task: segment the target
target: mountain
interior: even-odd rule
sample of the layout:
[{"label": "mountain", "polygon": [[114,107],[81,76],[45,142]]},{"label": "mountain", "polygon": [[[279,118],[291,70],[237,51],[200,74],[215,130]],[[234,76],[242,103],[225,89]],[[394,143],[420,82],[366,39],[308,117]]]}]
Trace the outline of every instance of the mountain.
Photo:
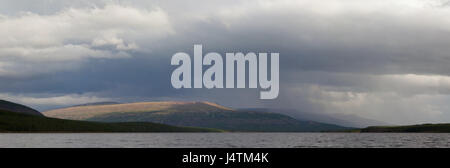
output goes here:
[{"label": "mountain", "polygon": [[109,105],[116,104],[120,104],[122,103],[114,102],[93,102],[95,103],[90,103],[82,104],[71,106],[72,107],[83,106],[87,106],[102,105]]},{"label": "mountain", "polygon": [[416,125],[396,126],[373,126],[365,128],[360,130],[360,132],[399,132],[397,133],[405,132],[403,133],[410,132],[431,133],[450,133],[450,125],[449,123],[445,123],[443,124],[422,124]]},{"label": "mountain", "polygon": [[26,114],[38,116],[43,116],[40,112],[29,107],[19,104],[3,100],[0,100],[0,110],[8,111],[13,112]]},{"label": "mountain", "polygon": [[123,123],[103,123],[83,121],[78,121],[59,119],[49,118],[42,116],[33,115],[8,111],[0,110],[0,132],[217,132],[222,130],[208,129],[204,128],[182,127],[171,126],[162,124],[148,123],[133,122]]},{"label": "mountain", "polygon": [[347,114],[324,114],[305,112],[300,110],[292,109],[281,109],[261,108],[250,108],[246,109],[241,109],[239,110],[248,111],[260,111],[278,113],[290,116],[296,119],[305,120],[309,120],[332,124],[339,125],[347,127],[351,127],[362,128],[375,125],[391,125],[391,124],[378,121],[361,117],[355,115]]},{"label": "mountain", "polygon": [[210,102],[140,102],[136,103],[87,106],[79,106],[53,110],[44,112],[44,116],[65,119],[93,121],[110,122],[152,122],[180,126],[187,126],[211,128],[221,129],[233,131],[279,132],[300,132],[323,131],[329,131],[344,130],[348,128],[335,125],[311,121],[307,121],[297,120],[291,117],[284,115],[275,113],[255,111],[243,111],[235,110]]}]

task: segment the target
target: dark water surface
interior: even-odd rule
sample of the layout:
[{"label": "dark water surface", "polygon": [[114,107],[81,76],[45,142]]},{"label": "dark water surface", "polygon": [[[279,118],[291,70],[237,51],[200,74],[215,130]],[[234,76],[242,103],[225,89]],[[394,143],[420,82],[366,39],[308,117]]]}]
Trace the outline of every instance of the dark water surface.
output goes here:
[{"label": "dark water surface", "polygon": [[435,134],[431,133],[56,133],[26,133],[22,134],[10,133],[0,133],[0,147],[66,147],[73,148],[82,147],[98,147],[102,148],[119,147],[135,147],[139,148],[166,147],[173,148],[177,147],[200,148],[210,148],[219,147],[232,148],[239,147],[256,148],[265,147],[270,148],[337,147],[380,147],[382,148],[387,147],[402,148],[411,147],[415,148],[430,147],[450,147],[450,134],[439,133]]}]

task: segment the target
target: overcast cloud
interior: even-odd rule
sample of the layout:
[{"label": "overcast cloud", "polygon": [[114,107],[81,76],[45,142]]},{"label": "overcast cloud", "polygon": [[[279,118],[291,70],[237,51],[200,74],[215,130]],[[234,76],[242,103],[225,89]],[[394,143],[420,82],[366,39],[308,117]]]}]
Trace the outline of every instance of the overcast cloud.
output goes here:
[{"label": "overcast cloud", "polygon": [[[295,108],[310,112],[353,114],[382,121],[401,124],[424,122],[450,122],[450,8],[448,0],[332,0],[317,1],[297,0],[265,0],[221,1],[217,0],[175,1],[106,1],[35,0],[31,2],[23,0],[5,0],[0,2],[0,98],[23,103],[42,110],[60,106],[100,101],[118,101],[122,102],[164,100],[208,100],[234,107],[272,107]],[[254,89],[216,90],[199,89],[187,90],[174,90],[170,84],[170,74],[174,67],[170,67],[170,57],[177,52],[192,52],[194,44],[203,44],[204,52],[276,52],[280,52],[280,94],[277,100],[259,100],[259,91]]]}]

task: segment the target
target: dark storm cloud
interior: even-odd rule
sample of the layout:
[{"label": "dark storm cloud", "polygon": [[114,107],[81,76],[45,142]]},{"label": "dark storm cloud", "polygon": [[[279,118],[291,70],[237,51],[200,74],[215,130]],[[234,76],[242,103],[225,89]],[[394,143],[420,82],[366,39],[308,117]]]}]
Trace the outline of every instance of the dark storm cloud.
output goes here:
[{"label": "dark storm cloud", "polygon": [[[306,112],[349,113],[392,122],[402,122],[443,121],[450,118],[448,102],[450,91],[450,48],[450,22],[448,18],[450,10],[443,1],[377,1],[373,0],[359,1],[265,1],[198,1],[194,3],[168,1],[57,1],[40,1],[42,5],[30,6],[21,1],[14,1],[0,7],[0,34],[13,39],[23,37],[23,39],[0,42],[0,92],[3,96],[45,108],[53,106],[101,100],[130,101],[159,100],[208,100],[235,107],[261,106],[303,108]],[[258,90],[244,89],[228,90],[224,89],[210,90],[205,89],[177,90],[170,86],[170,75],[174,67],[170,66],[171,55],[178,52],[192,53],[194,44],[203,44],[204,52],[280,52],[280,98],[270,101],[258,100]],[[30,31],[38,34],[40,38],[35,39],[23,31]],[[31,28],[26,30],[11,28],[13,24]],[[406,115],[415,116],[405,120]]]}]

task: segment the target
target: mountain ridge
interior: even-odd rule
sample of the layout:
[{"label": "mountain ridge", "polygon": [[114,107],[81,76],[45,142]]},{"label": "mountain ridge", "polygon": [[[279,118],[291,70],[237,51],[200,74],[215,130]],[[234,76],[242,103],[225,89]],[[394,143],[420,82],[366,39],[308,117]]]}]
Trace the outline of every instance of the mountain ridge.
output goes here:
[{"label": "mountain ridge", "polygon": [[38,116],[45,116],[42,114],[38,111],[27,106],[20,104],[4,100],[0,100],[0,110],[10,111],[13,112],[26,114]]},{"label": "mountain ridge", "polygon": [[298,119],[310,120],[327,123],[339,125],[347,127],[351,127],[362,128],[375,125],[392,125],[392,124],[379,121],[371,119],[364,118],[359,116],[348,114],[327,114],[317,113],[305,112],[300,110],[283,108],[245,108],[237,110],[251,111],[258,110],[256,111],[275,112],[282,114]]},{"label": "mountain ridge", "polygon": [[68,107],[72,107],[85,106],[101,105],[107,105],[118,104],[122,104],[118,102],[107,101],[105,102],[97,102],[89,103],[74,105]]},{"label": "mountain ridge", "polygon": [[276,113],[252,111],[241,111],[226,107],[215,103],[204,101],[192,101],[188,102],[172,101],[163,101],[161,102],[142,102],[114,105],[106,105],[92,106],[74,107],[52,110],[44,112],[44,115],[57,118],[79,120],[107,122],[150,122],[181,126],[203,127],[221,129],[233,131],[280,132],[301,132],[337,130],[343,130],[349,128],[336,125],[312,121],[301,121],[285,115]]}]

